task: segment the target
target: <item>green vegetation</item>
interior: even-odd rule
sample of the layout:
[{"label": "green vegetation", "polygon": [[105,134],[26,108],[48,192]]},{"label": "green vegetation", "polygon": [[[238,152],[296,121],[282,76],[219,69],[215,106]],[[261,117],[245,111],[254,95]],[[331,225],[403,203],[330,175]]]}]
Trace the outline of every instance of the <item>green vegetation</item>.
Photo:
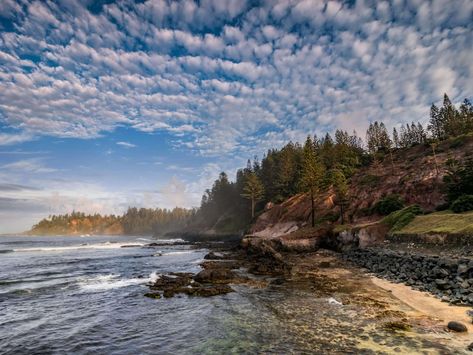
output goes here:
[{"label": "green vegetation", "polygon": [[452,211],[456,213],[460,213],[469,211],[473,211],[473,195],[462,195],[456,200],[452,203],[451,207]]},{"label": "green vegetation", "polygon": [[444,177],[444,181],[447,192],[447,198],[449,203],[453,203],[459,198],[463,195],[473,195],[473,159],[469,158],[465,162],[461,163],[457,160],[451,159],[447,162],[447,173]]},{"label": "green vegetation", "polygon": [[406,226],[397,231],[396,234],[438,234],[436,233],[462,234],[473,235],[473,212],[468,212],[460,214],[452,213],[448,210],[443,212],[439,212],[423,215],[416,216],[414,220]]},{"label": "green vegetation", "polygon": [[404,207],[404,203],[400,196],[396,194],[392,194],[385,197],[378,201],[373,207],[372,211],[379,214],[383,215],[387,215],[393,212],[401,209]]},{"label": "green vegetation", "polygon": [[[348,203],[348,189],[350,178],[359,168],[379,163],[385,156],[389,156],[394,173],[393,151],[422,144],[431,146],[435,164],[437,164],[436,151],[440,141],[451,140],[453,146],[462,146],[466,140],[458,137],[473,132],[473,107],[467,99],[457,109],[445,94],[442,107],[432,106],[429,125],[426,130],[420,123],[413,122],[394,129],[391,138],[384,123],[376,121],[370,124],[366,134],[365,145],[356,132],[350,133],[337,129],[333,138],[329,133],[321,138],[309,136],[304,145],[290,142],[280,149],[271,149],[266,153],[261,162],[255,157],[252,163],[248,161],[247,167],[238,171],[234,182],[230,182],[226,173],[221,173],[211,189],[206,190],[200,207],[190,223],[191,227],[198,230],[228,228],[223,226],[224,219],[234,227],[241,226],[235,232],[241,233],[251,222],[254,216],[261,212],[267,202],[279,203],[299,193],[308,193],[313,201],[332,186],[336,196],[335,201],[340,207],[340,213],[337,219],[343,219],[344,206]],[[366,209],[366,216],[375,212],[385,215],[405,207],[402,200],[394,196],[388,196],[371,208]],[[367,175],[359,182],[368,187],[376,187],[383,183],[379,176]],[[312,226],[317,220],[313,207],[311,213]],[[417,156],[409,156],[405,159],[416,159]]]},{"label": "green vegetation", "polygon": [[243,189],[243,193],[240,195],[243,197],[250,200],[251,204],[251,216],[253,220],[255,213],[255,204],[263,198],[264,194],[264,187],[259,179],[254,172],[250,172],[246,177],[245,185]]},{"label": "green vegetation", "polygon": [[74,212],[70,214],[60,215],[54,215],[42,220],[31,229],[30,234],[62,235],[77,234],[132,234],[139,235],[162,234],[183,227],[194,213],[194,211],[180,208],[176,208],[172,210],[162,209],[129,208],[125,214],[121,216],[96,214],[92,215],[87,215],[80,212]]},{"label": "green vegetation", "polygon": [[423,214],[423,210],[417,205],[412,205],[391,213],[381,221],[391,227],[390,232],[391,233],[398,231],[405,227],[415,219],[417,215]]}]

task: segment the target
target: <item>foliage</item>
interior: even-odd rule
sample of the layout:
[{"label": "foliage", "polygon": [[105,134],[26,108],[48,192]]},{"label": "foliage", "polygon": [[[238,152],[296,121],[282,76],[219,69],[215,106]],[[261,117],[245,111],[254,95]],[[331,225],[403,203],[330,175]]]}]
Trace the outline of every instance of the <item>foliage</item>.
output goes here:
[{"label": "foliage", "polygon": [[[365,144],[355,131],[351,134],[338,128],[332,136],[328,133],[320,138],[314,135],[309,137],[303,146],[298,143],[290,142],[278,149],[269,149],[260,161],[255,157],[252,162],[248,161],[246,168],[238,170],[234,181],[230,181],[225,173],[221,174],[210,189],[206,190],[200,207],[192,218],[191,225],[200,229],[219,227],[223,229],[221,216],[226,216],[224,220],[231,221],[231,226],[247,226],[251,223],[252,217],[261,211],[267,202],[279,203],[298,193],[304,193],[312,191],[315,197],[328,187],[338,183],[333,171],[341,172],[347,181],[361,167],[377,163],[389,153],[393,164],[392,152],[394,148],[410,147],[414,145],[432,143],[432,137],[435,142],[473,131],[473,108],[467,99],[457,109],[450,101],[446,94],[441,108],[432,105],[431,118],[427,130],[419,123],[413,122],[394,129],[392,139],[388,134],[385,124],[379,120],[371,123],[366,133]],[[248,209],[248,197],[252,194],[244,191],[249,175],[254,175],[261,183],[262,196],[255,199],[253,208]],[[402,201],[388,198],[385,202],[380,201],[377,207],[384,215],[403,207]],[[360,180],[361,184],[373,187],[381,183],[380,177],[373,175],[367,175]],[[438,146],[438,153],[442,147]]]},{"label": "foliage", "polygon": [[360,182],[362,185],[366,185],[370,187],[374,187],[378,185],[381,180],[381,178],[380,176],[367,174],[368,175],[364,175],[360,180]]},{"label": "foliage", "polygon": [[451,208],[451,210],[456,213],[460,213],[469,211],[473,211],[473,195],[463,195],[459,197],[452,203]]},{"label": "foliage", "polygon": [[264,187],[260,180],[254,172],[249,172],[246,177],[246,179],[241,196],[251,201],[251,215],[254,219],[255,209],[255,203],[259,201],[263,198],[264,194]]},{"label": "foliage", "polygon": [[373,122],[375,123],[370,123],[366,136],[366,140],[369,152],[373,154],[381,150],[386,151],[390,149],[392,145],[392,142],[389,136],[386,128],[383,122],[379,123],[378,121]]},{"label": "foliage", "polygon": [[416,215],[424,214],[420,206],[416,205],[412,205],[391,213],[383,219],[383,223],[385,223],[391,227],[390,232],[394,232],[400,230],[406,226],[412,221],[414,220]]},{"label": "foliage", "polygon": [[150,234],[159,235],[176,229],[185,226],[189,219],[194,213],[192,210],[177,207],[171,210],[158,208],[156,209],[140,208],[132,207],[127,210],[125,214],[121,217],[121,221],[125,234],[149,235]]},{"label": "foliage", "polygon": [[165,209],[150,209],[142,208],[138,209],[133,207],[128,209],[126,213],[121,216],[96,214],[90,215],[75,211],[70,214],[58,215],[53,215],[40,221],[32,228],[31,233],[38,234],[132,234],[142,235],[161,234],[181,227],[186,224],[190,217],[193,215],[194,211],[181,208],[175,208],[171,210]]},{"label": "foliage", "polygon": [[437,140],[443,140],[449,137],[453,137],[473,131],[473,109],[472,105],[468,99],[465,99],[458,109],[452,104],[447,94],[444,94],[443,104],[440,109],[433,104],[431,105],[430,119],[428,128],[431,132],[433,137]]},{"label": "foliage", "polygon": [[461,163],[457,160],[451,159],[447,162],[447,172],[443,179],[444,181],[447,192],[447,198],[449,203],[452,203],[456,200],[463,195],[473,195],[473,159],[469,158],[465,162]]},{"label": "foliage", "polygon": [[396,194],[392,194],[385,197],[378,201],[377,201],[373,207],[372,211],[382,215],[387,215],[393,212],[401,209],[404,207],[404,203],[400,196]]}]

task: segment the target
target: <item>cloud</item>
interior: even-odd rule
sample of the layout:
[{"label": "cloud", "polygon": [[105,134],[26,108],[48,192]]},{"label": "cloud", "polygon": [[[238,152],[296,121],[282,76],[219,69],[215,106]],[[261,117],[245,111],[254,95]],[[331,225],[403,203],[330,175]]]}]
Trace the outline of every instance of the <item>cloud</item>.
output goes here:
[{"label": "cloud", "polygon": [[[186,154],[205,158],[203,165],[186,184],[187,201],[198,202],[203,189],[210,185],[220,168],[233,171],[241,161],[291,140],[303,140],[309,132],[323,134],[338,127],[363,133],[370,121],[382,119],[389,128],[414,120],[427,121],[430,103],[440,101],[445,90],[455,103],[473,95],[472,80],[471,42],[473,2],[467,0],[410,2],[403,1],[353,2],[337,1],[287,0],[255,2],[236,0],[173,1],[159,0],[106,2],[92,10],[86,2],[74,1],[52,2],[4,0],[0,2],[0,146],[14,146],[42,137],[85,139],[99,138],[122,127],[148,133],[166,133],[168,147]],[[17,176],[31,172],[44,175],[52,171],[40,159],[13,162],[7,160],[1,169]],[[124,197],[115,203],[142,203],[142,195],[129,200]],[[115,144],[133,149],[133,143],[122,141]],[[97,189],[98,196],[106,196],[102,189]]]},{"label": "cloud", "polygon": [[0,146],[8,145],[12,145],[29,141],[33,139],[33,137],[31,134],[24,132],[18,134],[14,134],[0,133]]},{"label": "cloud", "polygon": [[20,160],[13,162],[4,165],[0,168],[16,172],[35,173],[49,173],[56,172],[57,169],[47,167],[42,163],[40,159],[34,158],[30,159]]},{"label": "cloud", "polygon": [[116,144],[126,148],[135,148],[136,146],[137,145],[128,142],[120,141],[116,143]]}]

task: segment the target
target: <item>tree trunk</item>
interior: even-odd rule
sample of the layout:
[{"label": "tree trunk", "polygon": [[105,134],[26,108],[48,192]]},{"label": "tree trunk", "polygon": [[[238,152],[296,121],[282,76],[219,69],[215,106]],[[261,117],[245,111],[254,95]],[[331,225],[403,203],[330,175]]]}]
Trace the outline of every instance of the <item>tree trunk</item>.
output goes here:
[{"label": "tree trunk", "polygon": [[394,175],[394,169],[395,171],[394,167],[394,163],[393,158],[392,151],[390,148],[389,150],[391,162],[392,171],[392,175]]},{"label": "tree trunk", "polygon": [[312,227],[315,227],[315,210],[314,193],[312,188],[311,191],[311,223]]},{"label": "tree trunk", "polygon": [[434,159],[434,161],[436,172],[437,177],[439,175],[439,171],[437,162],[437,158],[435,148],[435,143],[432,144],[432,148]]},{"label": "tree trunk", "polygon": [[343,226],[344,222],[344,216],[343,201],[340,205],[340,211],[341,223]]},{"label": "tree trunk", "polygon": [[255,200],[253,197],[251,200],[251,214],[253,220],[254,218],[254,214],[255,204]]}]

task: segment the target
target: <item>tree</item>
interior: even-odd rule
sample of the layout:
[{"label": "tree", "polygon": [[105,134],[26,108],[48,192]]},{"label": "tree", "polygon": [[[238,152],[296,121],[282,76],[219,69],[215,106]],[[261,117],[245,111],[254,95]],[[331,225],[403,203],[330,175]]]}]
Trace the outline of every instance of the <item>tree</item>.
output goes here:
[{"label": "tree", "polygon": [[340,216],[341,224],[344,224],[344,208],[347,204],[348,186],[346,178],[342,171],[339,169],[334,169],[331,173],[331,178],[333,187],[335,194],[335,202],[340,208]]},{"label": "tree", "polygon": [[251,201],[251,216],[253,220],[255,213],[255,207],[256,203],[262,199],[264,195],[264,187],[260,180],[255,173],[251,172],[247,174],[246,179],[245,185],[243,189],[241,196]]},{"label": "tree", "polygon": [[430,110],[430,119],[429,123],[428,128],[431,132],[433,137],[438,140],[439,140],[443,139],[444,135],[444,129],[443,125],[441,121],[440,113],[438,107],[434,104],[432,104]]},{"label": "tree", "polygon": [[323,182],[324,168],[314,148],[314,145],[310,136],[308,136],[303,148],[303,160],[301,177],[300,184],[301,189],[306,192],[309,192],[311,200],[311,223],[312,227],[315,227],[315,195],[321,190]]},{"label": "tree", "polygon": [[399,148],[400,146],[400,142],[398,133],[395,127],[393,129],[393,140],[394,146],[395,148]]},{"label": "tree", "polygon": [[367,144],[369,152],[373,154],[381,150],[387,150],[391,145],[391,141],[384,123],[378,123],[378,121],[373,122],[375,123],[370,123],[369,127],[367,131],[366,136]]}]

